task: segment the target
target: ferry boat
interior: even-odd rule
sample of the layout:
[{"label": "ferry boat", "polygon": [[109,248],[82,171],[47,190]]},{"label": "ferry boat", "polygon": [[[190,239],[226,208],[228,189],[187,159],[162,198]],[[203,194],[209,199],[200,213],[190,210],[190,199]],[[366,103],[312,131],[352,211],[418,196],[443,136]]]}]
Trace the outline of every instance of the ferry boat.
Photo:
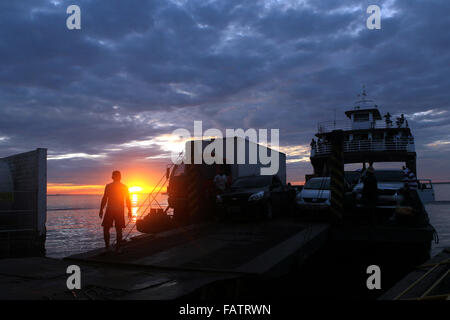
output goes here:
[{"label": "ferry boat", "polygon": [[[366,90],[364,88],[359,99],[351,109],[344,111],[347,119],[322,122],[318,123],[318,131],[315,135],[317,142],[314,138],[311,143],[311,149],[310,160],[314,170],[314,177],[324,177],[329,176],[329,162],[331,154],[331,135],[334,130],[342,130],[344,135],[344,144],[343,149],[344,164],[361,163],[363,171],[366,167],[366,163],[370,164],[380,162],[404,162],[404,170],[411,170],[417,178],[416,156],[414,137],[409,126],[408,121],[402,113],[395,121],[389,112],[382,116],[377,105],[371,100],[367,98]],[[418,179],[418,193],[423,203],[434,201],[434,191],[432,181],[428,179]],[[393,193],[399,187],[391,183],[390,187],[385,184],[382,192]],[[402,185],[401,177],[398,181],[391,181]]]},{"label": "ferry boat", "polygon": [[[411,178],[409,170],[417,176],[415,140],[405,115],[382,114],[379,108],[367,95],[364,88],[354,106],[345,111],[346,119],[319,123],[317,132],[311,142],[310,160],[315,174],[305,177],[307,181],[296,199],[300,215],[312,219],[339,221],[333,224],[330,230],[327,246],[323,252],[323,257],[336,262],[336,269],[357,282],[360,278],[354,276],[354,270],[364,270],[370,263],[382,267],[384,280],[387,285],[397,282],[407,270],[426,261],[429,257],[432,241],[438,239],[436,231],[430,223],[424,203],[434,200],[433,186],[430,180],[418,180],[417,194],[404,188],[405,183],[412,187],[418,178]],[[362,196],[364,176],[369,171],[374,172],[378,189],[376,203],[369,204]],[[325,261],[319,261],[315,266],[325,264]],[[339,180],[343,173],[344,181]],[[352,264],[355,269],[347,267]]]}]

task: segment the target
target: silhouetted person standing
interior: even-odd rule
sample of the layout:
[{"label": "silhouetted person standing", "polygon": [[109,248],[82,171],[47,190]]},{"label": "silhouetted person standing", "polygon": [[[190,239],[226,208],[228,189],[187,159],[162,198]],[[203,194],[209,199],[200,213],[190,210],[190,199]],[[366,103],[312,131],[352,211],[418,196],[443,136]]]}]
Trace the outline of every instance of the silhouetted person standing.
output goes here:
[{"label": "silhouetted person standing", "polygon": [[224,168],[220,168],[218,173],[216,175],[213,180],[215,186],[216,194],[216,195],[220,194],[223,194],[225,191],[227,186],[227,182],[228,178],[223,169]]},{"label": "silhouetted person standing", "polygon": [[113,171],[112,176],[113,182],[106,185],[100,208],[99,217],[103,218],[103,210],[106,204],[106,210],[102,224],[103,228],[105,245],[106,249],[109,249],[109,245],[110,235],[109,231],[112,226],[115,226],[117,242],[116,250],[118,250],[122,241],[122,229],[125,228],[124,207],[125,201],[128,209],[128,219],[132,219],[131,203],[127,186],[121,183],[121,175],[120,171]]}]

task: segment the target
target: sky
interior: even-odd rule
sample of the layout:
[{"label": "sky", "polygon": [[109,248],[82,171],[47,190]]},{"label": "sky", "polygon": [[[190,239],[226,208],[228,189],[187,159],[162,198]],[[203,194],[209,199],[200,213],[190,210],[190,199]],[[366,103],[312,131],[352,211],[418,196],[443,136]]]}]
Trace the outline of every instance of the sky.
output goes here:
[{"label": "sky", "polygon": [[[280,149],[288,154],[288,181],[304,181],[304,175],[313,171],[309,161],[309,144],[320,121],[344,118],[344,111],[351,108],[363,84],[383,113],[405,114],[416,140],[419,178],[450,180],[450,17],[450,0],[373,0],[367,1],[299,0],[219,1],[197,0],[120,0],[98,1],[19,0],[0,1],[0,157],[39,148],[48,148],[48,172],[49,192],[94,192],[102,189],[113,169],[121,169],[126,183],[151,187],[164,174],[171,152],[180,147],[172,133],[177,128],[193,129],[193,120],[203,120],[203,128],[263,128],[280,130]],[[366,8],[373,3],[381,7],[381,30],[368,30]],[[81,31],[66,28],[67,6],[77,4],[81,10]]]}]

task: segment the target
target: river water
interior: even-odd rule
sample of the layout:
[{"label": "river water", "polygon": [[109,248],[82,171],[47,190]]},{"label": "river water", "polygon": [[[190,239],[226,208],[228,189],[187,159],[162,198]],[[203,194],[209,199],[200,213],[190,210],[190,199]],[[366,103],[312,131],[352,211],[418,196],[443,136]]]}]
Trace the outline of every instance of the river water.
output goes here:
[{"label": "river water", "polygon": [[[57,196],[47,196],[47,223],[46,256],[56,258],[61,258],[70,255],[83,252],[104,246],[101,220],[98,215],[101,201],[101,195],[57,195]],[[142,215],[142,210],[138,209],[141,203],[147,196],[143,194],[131,194],[133,217],[133,222],[135,221],[137,217]],[[130,237],[142,234],[134,227],[134,223],[132,223],[124,230],[124,234]],[[156,200],[164,209],[167,205],[167,196],[159,195]],[[115,240],[115,231],[113,227],[111,230],[111,245]],[[153,207],[159,207],[156,203]]]},{"label": "river water", "polygon": [[[70,255],[83,252],[104,246],[101,225],[101,220],[98,215],[99,208],[101,200],[101,196],[97,195],[59,195],[57,196],[48,196],[47,203],[47,229],[46,254],[48,257],[61,258]],[[426,207],[430,217],[430,221],[437,231],[440,240],[438,244],[433,243],[431,255],[435,255],[446,247],[450,247],[450,184],[434,184],[436,201],[426,205]],[[132,194],[133,214],[133,220],[142,213],[138,209],[139,204],[145,196],[141,194]],[[134,224],[130,224],[130,226],[125,230],[124,235],[129,233],[129,237],[141,234],[135,228],[130,231],[130,227]],[[157,199],[162,207],[167,206],[167,196],[161,195]],[[111,244],[114,240],[114,230],[112,229]]]}]

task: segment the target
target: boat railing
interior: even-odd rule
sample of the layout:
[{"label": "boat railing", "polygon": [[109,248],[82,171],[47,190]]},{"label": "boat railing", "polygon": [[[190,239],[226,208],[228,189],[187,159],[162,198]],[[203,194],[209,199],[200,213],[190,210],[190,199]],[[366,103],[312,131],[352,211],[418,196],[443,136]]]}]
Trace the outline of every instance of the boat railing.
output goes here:
[{"label": "boat railing", "polygon": [[346,120],[342,120],[326,121],[318,123],[318,133],[321,134],[334,131],[332,130],[342,130],[346,131],[350,130],[371,129],[377,129],[398,128],[407,128],[407,123],[405,122],[400,125],[397,125],[393,123],[388,123],[385,121],[373,121],[357,122],[353,122],[349,119]]},{"label": "boat railing", "polygon": [[[379,151],[396,151],[415,152],[414,138],[401,138],[399,139],[394,139],[390,140],[386,139],[359,140],[347,141],[344,142],[344,152]],[[332,148],[331,143],[324,142],[326,143],[319,143],[311,147],[311,156],[331,154]]]}]

